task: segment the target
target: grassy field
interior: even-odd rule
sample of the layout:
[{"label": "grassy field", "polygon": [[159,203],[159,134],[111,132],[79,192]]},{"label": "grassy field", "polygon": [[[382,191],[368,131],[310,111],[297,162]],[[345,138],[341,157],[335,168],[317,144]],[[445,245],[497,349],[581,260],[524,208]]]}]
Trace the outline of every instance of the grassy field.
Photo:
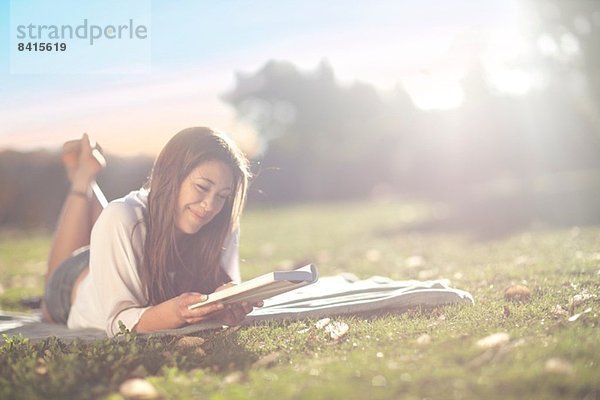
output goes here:
[{"label": "grassy field", "polygon": [[[119,385],[128,378],[139,377],[152,386],[162,398],[259,399],[391,399],[540,399],[549,398],[600,399],[600,227],[551,228],[542,226],[494,239],[479,240],[466,231],[426,232],[406,228],[430,217],[432,211],[424,205],[388,202],[296,206],[267,211],[248,211],[243,220],[241,258],[244,278],[249,278],[277,267],[289,267],[303,261],[315,261],[322,275],[351,272],[362,278],[381,274],[396,279],[422,279],[449,278],[452,286],[472,292],[476,305],[377,316],[333,318],[349,325],[349,332],[340,340],[333,340],[310,320],[202,333],[199,337],[142,339],[127,333],[119,340],[66,344],[51,338],[37,345],[15,337],[0,346],[0,398],[123,398]],[[5,310],[20,310],[19,298],[41,293],[44,263],[50,240],[48,234],[0,233],[0,307]],[[531,292],[531,299],[519,302],[505,299],[504,290],[513,285],[525,285]],[[495,332],[508,334],[487,345],[477,343]]]}]

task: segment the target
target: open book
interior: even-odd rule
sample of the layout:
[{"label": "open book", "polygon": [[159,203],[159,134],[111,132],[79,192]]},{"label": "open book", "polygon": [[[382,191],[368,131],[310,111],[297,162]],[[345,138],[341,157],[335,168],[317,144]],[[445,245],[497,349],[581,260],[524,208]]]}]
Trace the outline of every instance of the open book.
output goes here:
[{"label": "open book", "polygon": [[225,304],[235,303],[246,301],[250,303],[254,303],[307,285],[316,282],[318,278],[318,273],[315,265],[311,264],[291,271],[277,271],[269,273],[239,284],[208,295],[208,300],[190,305],[187,309],[193,309],[219,301]]}]

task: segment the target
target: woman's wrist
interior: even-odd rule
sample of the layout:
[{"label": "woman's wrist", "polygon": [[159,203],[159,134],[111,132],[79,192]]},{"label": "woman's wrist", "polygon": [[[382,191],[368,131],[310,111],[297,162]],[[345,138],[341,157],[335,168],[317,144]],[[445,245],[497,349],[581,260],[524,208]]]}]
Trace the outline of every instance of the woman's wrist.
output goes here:
[{"label": "woman's wrist", "polygon": [[82,197],[80,198],[90,199],[90,193],[86,191],[86,192],[80,190],[74,189],[72,189],[69,193],[69,195],[72,195],[76,197]]},{"label": "woman's wrist", "polygon": [[186,321],[181,316],[178,312],[176,298],[172,298],[149,308],[141,317],[135,329],[138,332],[148,332],[165,329],[174,329],[186,325]]}]

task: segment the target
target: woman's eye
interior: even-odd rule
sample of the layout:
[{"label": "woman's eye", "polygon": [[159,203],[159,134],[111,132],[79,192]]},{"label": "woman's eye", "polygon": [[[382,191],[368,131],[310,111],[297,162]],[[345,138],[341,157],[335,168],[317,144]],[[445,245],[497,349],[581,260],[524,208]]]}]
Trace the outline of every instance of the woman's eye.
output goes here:
[{"label": "woman's eye", "polygon": [[200,190],[205,192],[209,190],[208,188],[198,185],[196,185],[196,188]]}]

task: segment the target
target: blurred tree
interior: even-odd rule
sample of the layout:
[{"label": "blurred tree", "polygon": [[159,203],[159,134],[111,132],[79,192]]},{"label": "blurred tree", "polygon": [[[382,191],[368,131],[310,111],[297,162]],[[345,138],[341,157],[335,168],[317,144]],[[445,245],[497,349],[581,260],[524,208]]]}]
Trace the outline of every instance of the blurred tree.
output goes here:
[{"label": "blurred tree", "polygon": [[[11,226],[23,228],[32,228],[43,227],[52,229],[58,217],[62,203],[68,191],[69,184],[58,153],[46,151],[38,151],[27,153],[22,153],[8,150],[0,153],[0,226]],[[152,165],[152,160],[148,157],[124,158],[107,155],[108,167],[98,176],[98,182],[109,200],[122,196],[130,191],[138,188],[144,183]]]},{"label": "blurred tree", "polygon": [[254,74],[238,74],[236,87],[223,97],[237,109],[240,118],[253,124],[268,146],[262,161],[263,171],[253,185],[265,193],[264,198],[275,202],[367,197],[383,185],[393,192],[423,196],[438,201],[450,202],[456,212],[452,226],[470,225],[496,232],[522,226],[532,219],[542,219],[562,223],[591,223],[600,220],[600,212],[589,200],[599,194],[600,148],[588,119],[582,117],[575,97],[565,92],[569,85],[547,85],[520,96],[499,93],[491,86],[483,68],[477,63],[462,81],[465,99],[460,108],[449,110],[417,110],[402,87],[390,93],[381,93],[364,83],[343,86],[336,81],[331,67],[323,62],[315,71],[301,72],[289,63],[271,61]]},{"label": "blurred tree", "polygon": [[596,0],[520,0],[527,16],[523,19],[528,23],[524,26],[533,42],[536,62],[547,75],[547,80],[550,85],[562,87],[566,95],[572,96],[581,116],[589,120],[592,126],[590,133],[600,137],[600,45],[600,1]]},{"label": "blurred tree", "polygon": [[403,154],[398,151],[400,142],[404,136],[399,121],[410,120],[414,109],[407,95],[400,90],[389,100],[384,100],[374,88],[366,84],[356,83],[349,86],[340,86],[336,81],[331,67],[323,62],[315,71],[304,74],[288,63],[271,61],[253,75],[238,74],[235,89],[222,97],[236,107],[241,118],[251,122],[262,135],[264,141],[268,143],[268,150],[262,162],[264,167],[277,167],[277,172],[264,170],[258,178],[255,185],[263,186],[269,199],[276,201],[288,201],[306,199],[333,199],[368,195],[377,182],[390,182],[401,167],[394,161]]}]

